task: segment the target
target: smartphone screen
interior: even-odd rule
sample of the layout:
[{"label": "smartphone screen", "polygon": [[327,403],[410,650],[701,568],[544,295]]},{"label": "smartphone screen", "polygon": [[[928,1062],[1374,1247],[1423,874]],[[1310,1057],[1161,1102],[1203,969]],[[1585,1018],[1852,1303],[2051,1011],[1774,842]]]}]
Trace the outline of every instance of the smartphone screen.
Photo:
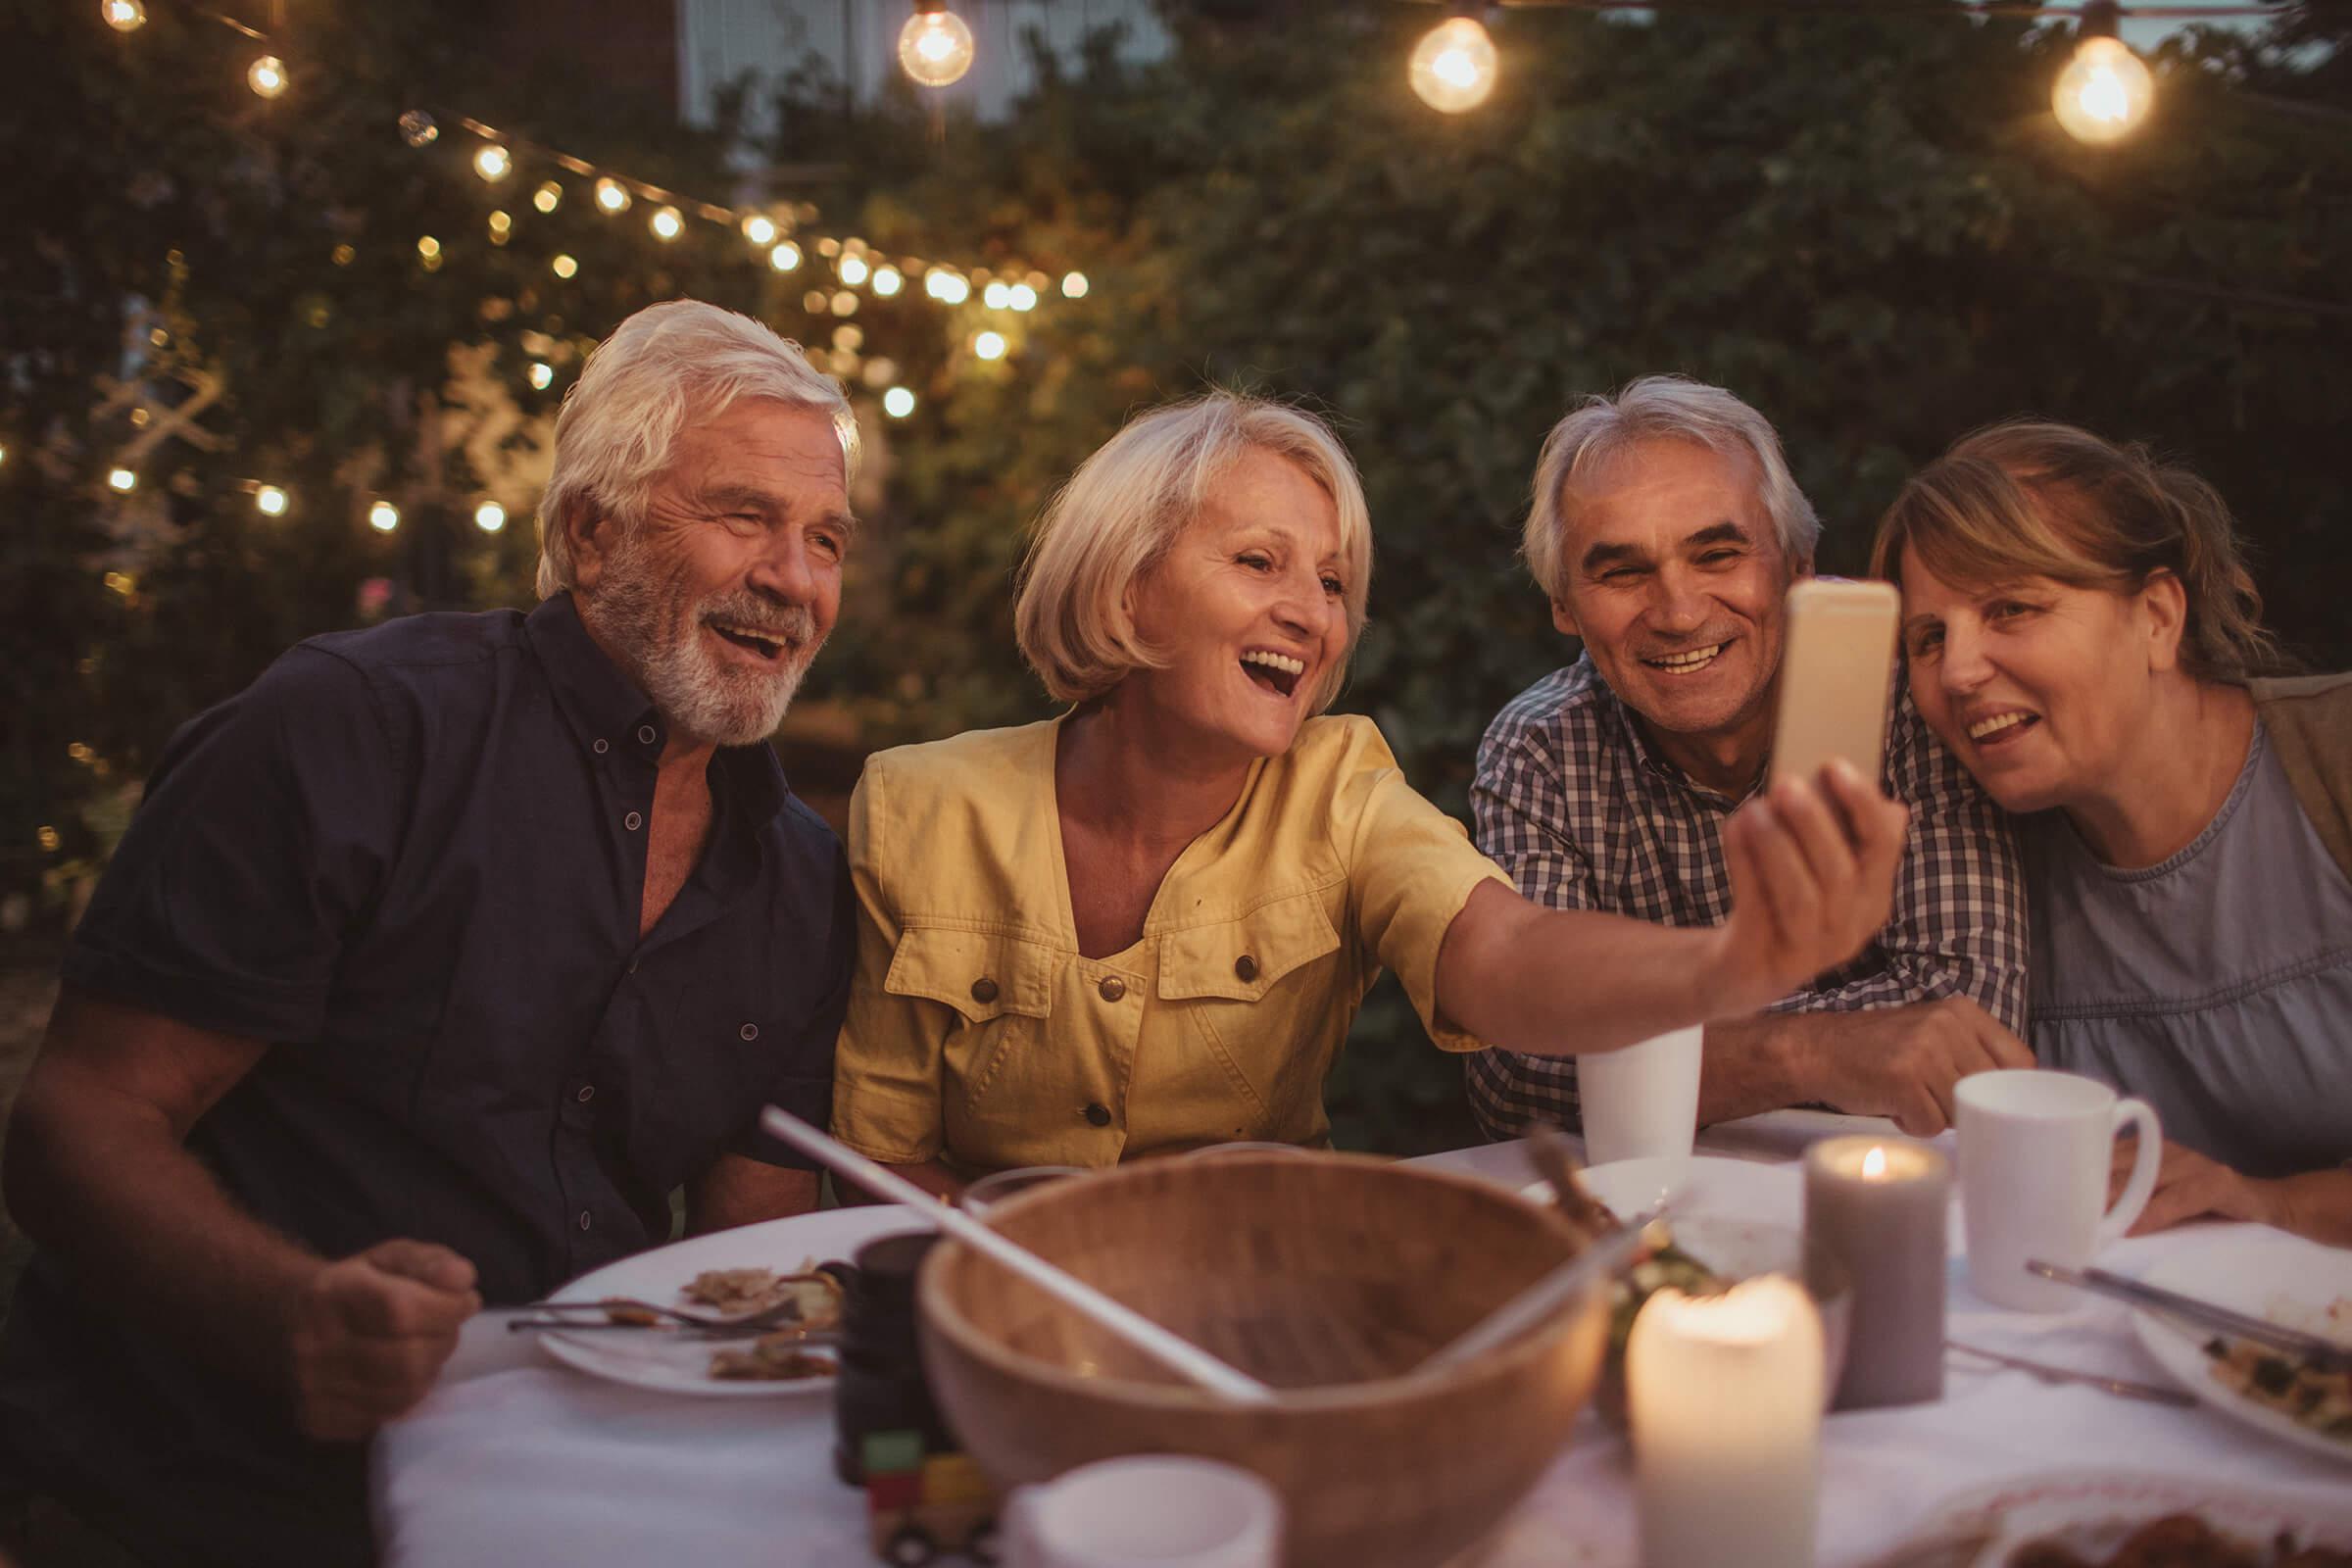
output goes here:
[{"label": "smartphone screen", "polygon": [[1834,758],[1843,757],[1873,786],[1880,782],[1901,608],[1898,590],[1885,582],[1814,578],[1795,583],[1788,594],[1784,653],[1779,675],[1777,718],[1769,770],[1771,779],[1814,776]]}]

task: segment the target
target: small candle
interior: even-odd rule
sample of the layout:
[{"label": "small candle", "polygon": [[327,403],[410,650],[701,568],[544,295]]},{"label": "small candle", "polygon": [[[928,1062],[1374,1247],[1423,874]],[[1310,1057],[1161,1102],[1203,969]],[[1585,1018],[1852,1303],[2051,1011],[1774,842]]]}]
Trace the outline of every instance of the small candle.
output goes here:
[{"label": "small candle", "polygon": [[1809,1251],[1825,1254],[1842,1267],[1853,1289],[1847,1346],[1836,1402],[1842,1409],[1936,1400],[1942,1395],[1947,1259],[1948,1163],[1940,1153],[1920,1144],[1848,1136],[1811,1147],[1805,1161],[1805,1225]]},{"label": "small candle", "polygon": [[1766,1276],[1740,1283],[1720,1296],[1691,1298],[1670,1287],[1651,1296],[1633,1324],[1626,1354],[1628,1407],[1636,1459],[1638,1499],[1644,1568],[1812,1568],[1825,1370],[1822,1325],[1805,1288],[1784,1277]]}]

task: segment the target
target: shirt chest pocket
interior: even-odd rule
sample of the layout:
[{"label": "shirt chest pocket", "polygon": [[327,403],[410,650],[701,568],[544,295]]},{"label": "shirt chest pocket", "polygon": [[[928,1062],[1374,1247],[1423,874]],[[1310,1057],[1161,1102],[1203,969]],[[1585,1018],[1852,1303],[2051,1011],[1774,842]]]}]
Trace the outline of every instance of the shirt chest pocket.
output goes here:
[{"label": "shirt chest pocket", "polygon": [[975,1104],[1003,1075],[1007,1061],[1041,1043],[1051,1008],[1053,981],[1062,956],[1049,948],[996,933],[909,924],[903,930],[882,985],[892,995],[939,1003],[946,1010],[940,1017],[948,1033],[942,1043],[943,1090],[965,1109]]},{"label": "shirt chest pocket", "polygon": [[1163,936],[1157,993],[1161,1002],[1181,1002],[1202,1044],[1246,1086],[1275,1128],[1287,1124],[1297,1106],[1319,1103],[1320,1088],[1361,994],[1350,988],[1340,939],[1319,894],[1310,893],[1274,901],[1233,921],[1190,928]]}]

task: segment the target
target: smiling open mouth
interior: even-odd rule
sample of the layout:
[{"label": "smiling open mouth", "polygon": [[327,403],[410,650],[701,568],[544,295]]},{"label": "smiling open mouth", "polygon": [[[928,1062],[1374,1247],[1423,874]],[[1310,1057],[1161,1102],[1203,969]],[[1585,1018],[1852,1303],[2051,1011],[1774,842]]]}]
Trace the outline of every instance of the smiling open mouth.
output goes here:
[{"label": "smiling open mouth", "polygon": [[1241,663],[1246,675],[1255,683],[1286,699],[1293,695],[1305,666],[1301,661],[1268,651],[1252,650],[1241,656]]},{"label": "smiling open mouth", "polygon": [[785,635],[756,628],[742,623],[711,620],[706,622],[711,631],[722,639],[763,660],[776,661],[783,659],[791,648],[790,640]]},{"label": "smiling open mouth", "polygon": [[2013,739],[2039,722],[2038,715],[2023,710],[2011,710],[1980,719],[1969,725],[1967,731],[1968,739],[1980,748],[2003,743]]},{"label": "smiling open mouth", "polygon": [[1693,673],[1710,665],[1729,645],[1729,641],[1669,655],[1642,659],[1642,663],[1669,674],[1682,675]]}]

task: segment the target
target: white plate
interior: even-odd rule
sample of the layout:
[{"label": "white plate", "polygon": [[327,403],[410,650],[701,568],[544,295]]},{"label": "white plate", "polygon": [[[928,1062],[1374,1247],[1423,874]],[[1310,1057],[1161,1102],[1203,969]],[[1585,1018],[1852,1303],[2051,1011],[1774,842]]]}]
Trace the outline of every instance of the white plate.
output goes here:
[{"label": "white plate", "polygon": [[[1983,1541],[1981,1548],[1955,1559],[1976,1568],[2003,1568],[2012,1554],[2031,1542],[2050,1541],[2092,1562],[2106,1559],[2135,1528],[2172,1513],[2195,1513],[2218,1531],[2262,1548],[2283,1531],[2302,1544],[2352,1548],[2352,1502],[2337,1503],[2300,1494],[2275,1494],[2182,1477],[2138,1472],[2081,1470],[2031,1476],[1975,1490],[1939,1504],[1931,1522],[1912,1537],[1913,1543]],[[1907,1560],[1904,1548],[1892,1560]]]},{"label": "white plate", "polygon": [[[1653,1207],[1673,1191],[1681,1193],[1680,1211],[1686,1215],[1759,1222],[1794,1228],[1802,1223],[1802,1182],[1798,1167],[1702,1155],[1624,1160],[1593,1166],[1580,1173],[1587,1191],[1622,1219]],[[1538,1182],[1524,1189],[1525,1196],[1549,1201],[1549,1185]]]},{"label": "white plate", "polygon": [[[2352,1295],[2352,1253],[2271,1230],[2248,1227],[2172,1254],[2144,1273],[2144,1282],[2255,1316],[2300,1323],[2278,1309],[2290,1301],[2296,1312],[2317,1318],[2335,1299]],[[2214,1336],[2142,1309],[2132,1313],[2133,1327],[2143,1347],[2177,1381],[2216,1408],[2278,1437],[2343,1461],[2352,1462],[2352,1441],[2328,1437],[2232,1390],[2213,1375],[2214,1364],[2201,1348]]]},{"label": "white plate", "polygon": [[[588,1273],[552,1294],[551,1300],[567,1301],[629,1296],[662,1304],[687,1304],[679,1293],[697,1274],[712,1268],[763,1267],[789,1273],[805,1261],[846,1260],[863,1244],[882,1235],[929,1227],[902,1205],[829,1209],[710,1234],[632,1255]],[[771,1397],[832,1393],[833,1381],[829,1376],[784,1381],[719,1380],[708,1372],[712,1351],[750,1342],[698,1340],[648,1330],[576,1333],[536,1330],[540,1346],[554,1358],[579,1370],[622,1383],[662,1392],[720,1397]]]}]

